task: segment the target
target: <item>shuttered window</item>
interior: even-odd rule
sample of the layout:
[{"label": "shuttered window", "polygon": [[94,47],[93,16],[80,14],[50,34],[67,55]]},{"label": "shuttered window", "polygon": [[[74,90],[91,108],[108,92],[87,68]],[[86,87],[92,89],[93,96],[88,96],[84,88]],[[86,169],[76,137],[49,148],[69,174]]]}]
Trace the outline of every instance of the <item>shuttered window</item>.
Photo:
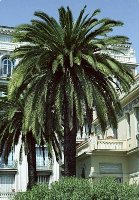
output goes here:
[{"label": "shuttered window", "polygon": [[121,163],[117,164],[111,163],[99,163],[99,169],[101,174],[122,174],[122,164]]},{"label": "shuttered window", "polygon": [[49,180],[50,176],[48,175],[38,175],[38,177],[37,181],[39,184],[44,183],[49,183]]},{"label": "shuttered window", "polygon": [[3,192],[12,192],[13,189],[15,189],[15,175],[9,174],[3,174],[1,175],[0,176],[0,191]]},{"label": "shuttered window", "polygon": [[43,152],[42,148],[36,147],[36,166],[39,167],[47,166],[48,164],[48,160],[49,162],[48,157],[48,152],[46,147],[44,150],[44,158],[43,156]]}]

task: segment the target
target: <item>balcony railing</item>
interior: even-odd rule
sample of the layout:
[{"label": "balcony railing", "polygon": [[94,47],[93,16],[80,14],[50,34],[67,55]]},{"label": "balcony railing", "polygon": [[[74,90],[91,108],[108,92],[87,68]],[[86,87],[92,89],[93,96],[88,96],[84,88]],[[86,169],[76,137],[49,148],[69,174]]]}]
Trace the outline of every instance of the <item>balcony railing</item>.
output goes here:
[{"label": "balcony railing", "polygon": [[80,155],[88,153],[89,154],[93,152],[94,151],[98,151],[96,150],[102,151],[100,150],[106,151],[104,150],[109,151],[127,151],[127,142],[126,140],[110,139],[98,139],[97,136],[92,136],[94,137],[91,137],[85,142],[81,144],[77,147],[77,156],[81,156]]},{"label": "balcony railing", "polygon": [[9,200],[13,198],[15,194],[14,192],[3,192],[1,193],[0,191],[0,200]]},{"label": "balcony railing", "polygon": [[8,161],[7,165],[6,163],[5,165],[4,162],[0,161],[0,169],[16,169],[17,167],[17,160],[12,160],[14,161]]},{"label": "balcony railing", "polygon": [[97,149],[104,149],[109,150],[107,149],[112,150],[126,150],[126,141],[122,140],[118,141],[120,140],[115,140],[111,139],[113,140],[98,140],[97,143]]},{"label": "balcony railing", "polygon": [[16,43],[6,42],[0,42],[0,49],[3,50],[13,51],[17,45]]},{"label": "balcony railing", "polygon": [[38,159],[37,158],[36,165],[37,170],[52,170],[52,160],[47,158],[44,162],[41,158],[40,160]]}]

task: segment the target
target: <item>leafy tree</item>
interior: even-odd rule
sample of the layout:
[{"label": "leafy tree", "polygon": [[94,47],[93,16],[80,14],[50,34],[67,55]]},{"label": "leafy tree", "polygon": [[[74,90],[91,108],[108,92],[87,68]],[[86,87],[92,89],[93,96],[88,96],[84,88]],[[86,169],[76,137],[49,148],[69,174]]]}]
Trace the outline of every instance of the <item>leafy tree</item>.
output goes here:
[{"label": "leafy tree", "polygon": [[89,132],[91,132],[91,125],[93,118],[93,107],[95,107],[100,124],[103,132],[106,130],[107,122],[115,128],[117,128],[117,119],[116,114],[121,108],[115,88],[117,80],[120,84],[119,88],[125,92],[130,88],[130,84],[133,80],[129,67],[117,61],[107,54],[112,50],[117,52],[117,45],[126,43],[129,38],[122,36],[111,36],[110,34],[116,26],[123,26],[123,22],[112,20],[107,18],[97,19],[96,15],[100,13],[99,9],[95,10],[91,16],[84,15],[86,6],[81,12],[75,21],[71,11],[68,6],[66,10],[63,6],[59,10],[59,23],[52,17],[43,12],[35,12],[35,16],[39,18],[32,20],[30,24],[24,24],[16,28],[14,35],[16,42],[21,42],[23,45],[15,49],[13,59],[21,59],[9,84],[9,99],[17,98],[26,90],[25,106],[24,110],[25,120],[25,129],[32,130],[33,134],[38,132],[38,124],[43,130],[44,126],[49,137],[55,133],[59,136],[59,130],[64,129],[64,163],[66,176],[72,176],[76,174],[76,132],[86,123],[89,127]]}]

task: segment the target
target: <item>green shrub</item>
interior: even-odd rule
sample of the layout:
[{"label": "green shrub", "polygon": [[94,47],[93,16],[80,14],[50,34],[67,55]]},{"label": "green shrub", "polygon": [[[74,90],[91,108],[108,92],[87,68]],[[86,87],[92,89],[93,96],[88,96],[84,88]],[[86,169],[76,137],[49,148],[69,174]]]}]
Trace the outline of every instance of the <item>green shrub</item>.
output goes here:
[{"label": "green shrub", "polygon": [[46,200],[44,199],[49,200],[48,196],[50,195],[48,194],[49,192],[48,184],[41,184],[39,185],[34,186],[31,190],[24,192],[17,193],[17,195],[12,199],[15,200]]},{"label": "green shrub", "polygon": [[122,184],[117,182],[114,178],[110,177],[102,177],[104,178],[97,179],[93,181],[92,195],[92,199],[95,200],[139,200],[139,186],[136,184],[130,185],[126,183]]},{"label": "green shrub", "polygon": [[92,200],[91,195],[91,186],[89,181],[84,179],[80,179],[72,177],[70,178],[63,178],[58,181],[53,183],[50,188],[47,187],[49,186],[45,184],[36,186],[33,187],[32,190],[23,193],[19,193],[15,196],[14,200]]},{"label": "green shrub", "polygon": [[139,185],[135,184],[130,185],[126,183],[124,184],[120,184],[118,192],[118,196],[120,199],[121,200],[128,200],[126,199],[131,200],[139,200]]},{"label": "green shrub", "polygon": [[109,177],[103,177],[105,178],[95,179],[93,182],[92,195],[92,199],[95,200],[99,199],[100,200],[118,200],[118,192],[117,190],[119,186],[119,182],[118,184],[113,178]]},{"label": "green shrub", "polygon": [[91,186],[89,181],[84,179],[74,178],[75,177],[71,177],[69,178],[62,178],[59,182],[55,182],[55,183],[51,185],[51,200],[87,200],[92,200],[91,191]]},{"label": "green shrub", "polygon": [[63,178],[61,179],[57,182],[52,183],[50,187],[46,184],[34,186],[31,190],[23,193],[19,193],[15,196],[14,200],[139,200],[139,186],[135,184],[133,185],[117,183],[113,178],[107,177],[102,178],[91,181],[85,179],[81,179],[73,177],[69,177],[71,178]]}]

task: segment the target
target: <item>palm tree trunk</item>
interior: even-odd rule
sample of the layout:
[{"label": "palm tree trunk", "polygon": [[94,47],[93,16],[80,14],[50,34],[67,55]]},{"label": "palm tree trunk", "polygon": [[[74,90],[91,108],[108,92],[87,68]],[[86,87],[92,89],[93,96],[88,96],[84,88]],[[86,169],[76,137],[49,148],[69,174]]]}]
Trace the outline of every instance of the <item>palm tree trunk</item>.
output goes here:
[{"label": "palm tree trunk", "polygon": [[68,132],[64,131],[64,172],[65,176],[76,176],[76,133],[77,132],[73,131]]},{"label": "palm tree trunk", "polygon": [[37,178],[36,165],[36,149],[35,144],[36,146],[35,140],[33,136],[31,131],[27,134],[28,146],[27,160],[28,162],[28,182],[27,189],[31,189],[33,185],[34,186],[37,182]]},{"label": "palm tree trunk", "polygon": [[64,172],[65,176],[76,176],[76,129],[72,128],[72,130],[70,130],[69,121],[69,115],[68,100],[65,91],[64,100]]}]

